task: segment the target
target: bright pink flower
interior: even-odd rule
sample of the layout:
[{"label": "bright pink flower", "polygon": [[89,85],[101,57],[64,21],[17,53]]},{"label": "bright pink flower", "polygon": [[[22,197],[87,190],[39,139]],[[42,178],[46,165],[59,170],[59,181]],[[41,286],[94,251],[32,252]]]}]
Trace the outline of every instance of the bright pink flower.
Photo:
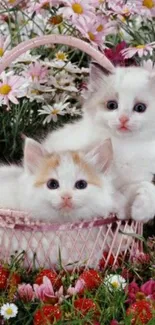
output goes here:
[{"label": "bright pink flower", "polygon": [[82,279],[78,279],[75,285],[75,287],[71,287],[71,286],[68,288],[67,293],[70,295],[74,295],[78,293],[82,290],[84,289],[85,285],[85,281]]},{"label": "bright pink flower", "polygon": [[128,301],[129,303],[133,303],[135,301],[137,292],[141,291],[140,290],[140,289],[136,282],[134,282],[134,281],[130,283],[127,288]]},{"label": "bright pink flower", "polygon": [[33,300],[34,298],[34,292],[32,286],[29,284],[21,284],[18,286],[18,290],[17,291],[20,298],[22,300],[25,302],[29,302]]},{"label": "bright pink flower", "polygon": [[63,293],[63,286],[61,286],[59,290],[56,292],[55,293],[51,282],[48,277],[44,276],[43,279],[43,283],[41,285],[35,284],[33,286],[36,298],[42,301],[46,301],[48,299],[46,298],[55,299],[59,302],[61,302],[64,298],[68,298],[68,296],[64,296]]},{"label": "bright pink flower", "polygon": [[33,62],[35,63],[31,63],[28,68],[23,74],[25,76],[35,83],[35,82],[38,83],[38,81],[41,85],[41,83],[45,83],[47,81],[48,69],[48,68],[44,66],[39,62]]},{"label": "bright pink flower", "polygon": [[140,289],[148,298],[155,299],[155,281],[151,279],[151,280],[148,281],[142,285]]}]

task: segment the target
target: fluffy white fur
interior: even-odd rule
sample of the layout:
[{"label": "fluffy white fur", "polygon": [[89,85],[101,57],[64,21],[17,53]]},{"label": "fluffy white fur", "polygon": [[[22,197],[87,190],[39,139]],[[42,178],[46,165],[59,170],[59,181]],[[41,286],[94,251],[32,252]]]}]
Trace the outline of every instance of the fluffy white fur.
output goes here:
[{"label": "fluffy white fur", "polygon": [[[0,168],[0,207],[21,210],[29,212],[35,218],[39,220],[59,222],[63,222],[76,221],[82,219],[89,219],[96,216],[102,216],[106,217],[113,212],[118,213],[118,209],[119,205],[116,196],[110,177],[105,172],[111,163],[112,157],[112,147],[110,141],[106,141],[97,147],[90,150],[86,153],[79,153],[80,158],[93,169],[93,176],[100,180],[100,185],[91,184],[88,180],[88,175],[80,165],[73,162],[72,152],[60,152],[58,156],[59,161],[59,165],[54,168],[48,168],[48,171],[44,177],[44,182],[36,186],[35,183],[40,179],[45,161],[50,156],[46,150],[36,141],[27,138],[24,153],[24,167],[12,166],[5,166]],[[56,179],[59,183],[59,188],[54,190],[47,187],[47,182],[51,179]],[[85,189],[81,190],[75,188],[76,181],[83,179],[89,184]],[[71,199],[72,207],[63,207],[63,196],[67,194],[72,197]],[[121,196],[120,201],[121,205],[120,212],[124,219],[124,214],[123,199]],[[119,200],[119,194],[117,196]]]},{"label": "fluffy white fur", "polygon": [[[42,169],[46,160],[51,156],[40,144],[33,140],[27,138],[24,151],[24,162],[23,167],[13,166],[0,166],[0,207],[27,211],[37,220],[61,223],[88,219],[99,216],[107,217],[112,212],[118,213],[123,218],[125,218],[125,199],[119,192],[115,193],[111,178],[107,173],[113,159],[111,142],[108,140],[85,153],[79,153],[80,158],[93,169],[93,176],[101,181],[99,186],[88,183],[88,187],[82,190],[75,189],[75,182],[81,179],[88,181],[88,175],[79,164],[75,164],[71,151],[58,153],[59,163],[55,168],[48,168],[48,172],[44,169],[46,176]],[[58,256],[60,248],[63,265],[77,261],[82,264],[89,259],[88,265],[92,267],[96,267],[102,255],[102,248],[104,243],[104,250],[109,250],[113,239],[113,235],[110,231],[105,246],[104,239],[107,230],[106,226],[101,228],[86,229],[62,232],[58,235],[53,232],[35,233],[23,232],[23,236],[17,229],[12,235],[12,230],[7,229],[7,233],[2,227],[0,230],[0,243],[3,247],[5,259],[5,252],[9,250],[11,255],[16,251],[25,250],[28,260],[31,261],[35,251],[37,254],[36,266],[41,264],[46,267],[50,267],[58,263]],[[130,245],[130,238],[120,234],[116,237],[114,252],[121,241],[123,250]],[[62,208],[62,196],[67,193],[72,197],[72,208]],[[54,178],[59,181],[60,187],[54,190],[47,188],[47,181]],[[45,260],[43,255],[49,253],[49,259]],[[34,185],[41,180],[39,187]],[[13,241],[10,247],[10,237]],[[75,250],[75,237],[77,240]],[[43,176],[45,181],[41,182]]]},{"label": "fluffy white fur", "polygon": [[[74,124],[65,126],[64,128],[49,134],[43,143],[46,149],[50,150],[84,149],[89,145],[105,139],[110,136],[113,144],[115,165],[113,169],[113,173],[116,177],[115,182],[116,187],[127,195],[129,203],[128,212],[134,220],[147,221],[155,216],[155,187],[151,183],[155,170],[155,106],[154,102],[155,98],[154,92],[155,88],[155,75],[143,68],[137,67],[131,67],[125,68],[121,67],[115,68],[112,74],[104,73],[97,64],[93,64],[91,70],[89,88],[84,106],[84,115],[82,120]],[[139,113],[133,110],[135,103],[143,103],[148,107],[144,113]],[[111,111],[107,110],[106,103],[110,100],[116,100],[118,103],[118,109]],[[119,130],[121,125],[119,119],[123,114],[129,119],[126,125],[129,130]]]}]

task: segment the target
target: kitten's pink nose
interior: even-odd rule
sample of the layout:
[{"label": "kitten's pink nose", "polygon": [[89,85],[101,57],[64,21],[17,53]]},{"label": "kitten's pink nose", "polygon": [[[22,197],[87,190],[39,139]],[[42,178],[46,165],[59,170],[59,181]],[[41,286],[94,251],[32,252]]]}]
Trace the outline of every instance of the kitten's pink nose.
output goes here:
[{"label": "kitten's pink nose", "polygon": [[71,200],[72,198],[72,196],[68,194],[64,195],[61,196],[64,202],[67,202]]},{"label": "kitten's pink nose", "polygon": [[129,120],[129,118],[125,115],[121,115],[123,116],[120,116],[119,120],[122,124],[126,124]]}]

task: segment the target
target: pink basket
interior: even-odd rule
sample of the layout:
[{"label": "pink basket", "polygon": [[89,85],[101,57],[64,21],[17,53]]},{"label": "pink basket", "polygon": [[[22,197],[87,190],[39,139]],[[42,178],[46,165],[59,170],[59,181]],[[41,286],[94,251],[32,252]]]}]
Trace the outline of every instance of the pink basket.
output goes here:
[{"label": "pink basket", "polygon": [[[100,259],[102,259],[102,267],[106,268],[108,264],[115,266],[121,253],[122,262],[128,255],[129,259],[135,249],[141,249],[141,245],[139,241],[135,239],[136,235],[142,235],[143,225],[136,222],[132,221],[129,227],[128,221],[122,222],[118,220],[113,216],[107,219],[95,219],[94,221],[59,225],[55,224],[34,223],[29,216],[18,211],[2,210],[1,208],[0,213],[0,259],[4,261],[9,261],[11,254],[25,250],[25,265],[31,268],[34,254],[36,254],[36,266],[52,267],[59,262],[59,255],[61,255],[61,262],[64,267],[69,267],[68,264],[72,264],[72,269],[82,264],[85,268],[90,267],[98,268]],[[69,45],[79,49],[87,53],[101,65],[107,69],[112,70],[113,67],[110,61],[101,53],[85,42],[73,37],[58,35],[49,35],[47,36],[37,37],[20,44],[6,54],[0,62],[0,73],[12,63],[16,58],[30,49],[43,45],[54,43]],[[132,233],[134,237],[119,233],[121,231],[125,233]]]}]

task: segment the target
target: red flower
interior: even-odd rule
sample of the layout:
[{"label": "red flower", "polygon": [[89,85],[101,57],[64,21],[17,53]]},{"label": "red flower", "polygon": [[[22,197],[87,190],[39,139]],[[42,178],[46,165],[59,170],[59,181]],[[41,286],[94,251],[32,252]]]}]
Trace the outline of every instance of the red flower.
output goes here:
[{"label": "red flower", "polygon": [[136,325],[141,324],[141,325],[146,324],[151,320],[153,316],[152,312],[152,308],[151,304],[147,301],[143,300],[141,300],[132,304],[127,310],[127,315],[132,316],[131,323],[132,325]]},{"label": "red flower", "polygon": [[83,315],[86,315],[88,312],[93,311],[94,316],[95,315],[99,314],[97,307],[93,300],[89,298],[80,298],[74,301],[74,305],[75,309]]},{"label": "red flower", "polygon": [[36,311],[36,312],[34,316],[33,325],[47,325],[52,324],[56,321],[60,320],[62,316],[61,311],[59,306],[45,305]]},{"label": "red flower", "polygon": [[123,66],[127,66],[132,64],[136,64],[135,63],[133,60],[125,59],[122,54],[121,52],[122,50],[127,48],[127,43],[124,41],[122,41],[113,48],[111,49],[106,49],[105,48],[104,53],[109,60],[115,65]]},{"label": "red flower", "polygon": [[79,278],[80,280],[84,280],[85,283],[84,286],[85,289],[90,290],[97,288],[101,283],[101,278],[99,274],[96,270],[90,269],[92,270],[87,270],[82,273]]},{"label": "red flower", "polygon": [[3,267],[0,267],[0,289],[6,289],[7,285],[7,281],[9,276],[9,270]]},{"label": "red flower", "polygon": [[[105,266],[107,259],[109,253],[108,252],[104,252],[103,254],[103,258],[99,261],[99,265],[100,269],[103,269]],[[112,267],[114,262],[114,258],[113,254],[111,254],[108,259],[108,266]]]},{"label": "red flower", "polygon": [[62,284],[60,277],[56,272],[48,269],[45,269],[41,271],[37,276],[35,280],[35,283],[39,285],[41,285],[43,282],[43,278],[44,276],[48,277],[48,278],[51,282],[54,289],[59,289]]}]

